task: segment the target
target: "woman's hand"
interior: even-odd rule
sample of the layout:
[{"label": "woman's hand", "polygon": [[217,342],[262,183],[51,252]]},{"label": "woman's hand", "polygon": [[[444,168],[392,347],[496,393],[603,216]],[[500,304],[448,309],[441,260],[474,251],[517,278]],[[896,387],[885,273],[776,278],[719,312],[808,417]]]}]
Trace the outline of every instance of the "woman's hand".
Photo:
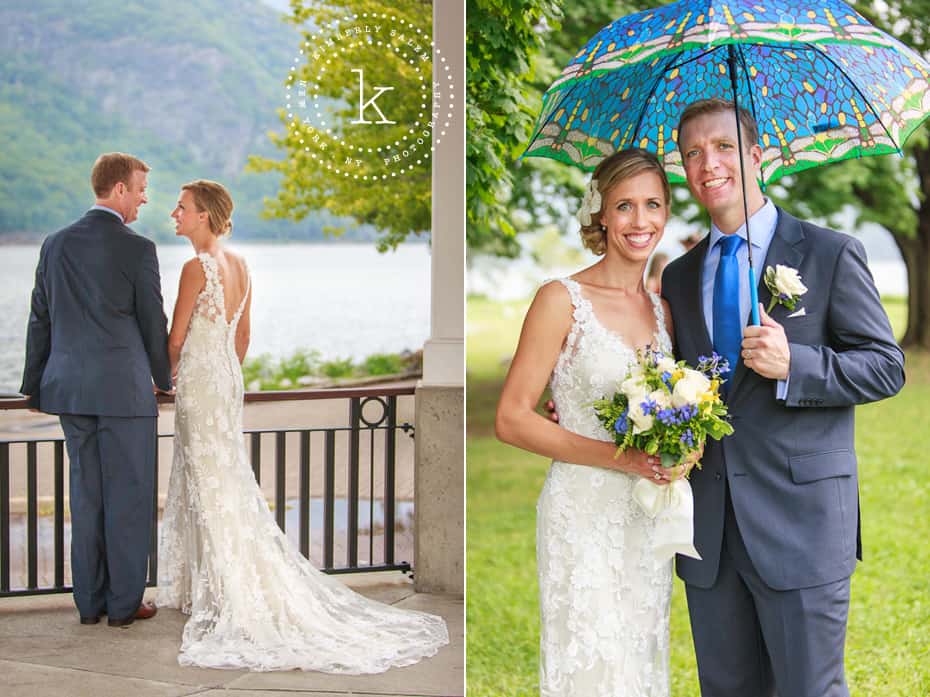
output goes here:
[{"label": "woman's hand", "polygon": [[659,456],[648,454],[640,450],[629,449],[620,455],[620,460],[623,464],[618,469],[647,479],[658,485],[664,485],[669,483],[673,477],[668,476],[677,468],[664,469],[661,465],[661,460]]}]

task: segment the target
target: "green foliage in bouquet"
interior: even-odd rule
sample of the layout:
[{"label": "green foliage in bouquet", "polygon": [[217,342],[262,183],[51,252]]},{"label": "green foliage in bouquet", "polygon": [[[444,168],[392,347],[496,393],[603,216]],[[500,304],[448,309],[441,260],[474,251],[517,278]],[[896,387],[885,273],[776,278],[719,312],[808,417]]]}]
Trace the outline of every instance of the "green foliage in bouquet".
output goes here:
[{"label": "green foliage in bouquet", "polygon": [[661,455],[663,466],[669,467],[681,463],[691,454],[703,447],[708,437],[718,440],[734,432],[727,418],[727,408],[720,398],[721,376],[729,372],[728,362],[716,353],[709,357],[701,356],[697,369],[690,368],[684,361],[675,361],[661,352],[648,349],[637,354],[637,360],[612,396],[593,402],[597,418],[610,433],[620,452],[630,448],[639,449],[651,455]]}]

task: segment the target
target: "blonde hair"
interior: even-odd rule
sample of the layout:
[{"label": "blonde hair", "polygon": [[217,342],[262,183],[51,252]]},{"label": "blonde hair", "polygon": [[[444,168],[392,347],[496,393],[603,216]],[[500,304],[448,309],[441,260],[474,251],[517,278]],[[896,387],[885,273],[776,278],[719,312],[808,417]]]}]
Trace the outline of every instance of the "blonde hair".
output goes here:
[{"label": "blonde hair", "polygon": [[602,202],[599,210],[591,213],[591,224],[582,226],[580,230],[583,246],[598,256],[606,253],[606,229],[601,225],[600,220],[607,194],[613,187],[622,182],[645,172],[655,172],[661,179],[666,206],[670,204],[671,190],[664,168],[654,154],[640,148],[631,148],[617,152],[601,161],[596,168],[592,176],[597,182]]},{"label": "blonde hair", "polygon": [[130,188],[132,173],[136,171],[149,172],[150,168],[144,161],[131,155],[119,152],[101,154],[94,163],[91,174],[91,184],[95,195],[99,198],[104,198],[108,196],[116,185],[121,182]]},{"label": "blonde hair", "polygon": [[209,227],[214,235],[218,237],[231,234],[233,225],[231,217],[234,206],[232,199],[227,189],[217,182],[203,179],[199,179],[183,185],[180,189],[191,192],[198,212],[207,212]]},{"label": "blonde hair", "polygon": [[[687,122],[693,119],[707,114],[726,113],[734,113],[735,105],[733,101],[720,98],[708,98],[695,101],[687,106],[680,116],[677,133],[679,145],[680,145],[682,131]],[[743,135],[743,147],[748,148],[759,143],[759,136],[758,127],[754,118],[748,110],[741,106],[738,113]]]}]

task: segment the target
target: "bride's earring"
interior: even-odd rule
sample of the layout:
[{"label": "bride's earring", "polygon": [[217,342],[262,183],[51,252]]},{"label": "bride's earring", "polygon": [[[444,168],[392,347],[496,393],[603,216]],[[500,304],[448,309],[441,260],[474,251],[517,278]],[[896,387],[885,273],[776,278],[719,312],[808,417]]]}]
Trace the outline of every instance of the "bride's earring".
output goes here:
[{"label": "bride's earring", "polygon": [[604,224],[600,224],[599,226],[599,230],[602,232],[606,233],[607,232],[607,228]]}]

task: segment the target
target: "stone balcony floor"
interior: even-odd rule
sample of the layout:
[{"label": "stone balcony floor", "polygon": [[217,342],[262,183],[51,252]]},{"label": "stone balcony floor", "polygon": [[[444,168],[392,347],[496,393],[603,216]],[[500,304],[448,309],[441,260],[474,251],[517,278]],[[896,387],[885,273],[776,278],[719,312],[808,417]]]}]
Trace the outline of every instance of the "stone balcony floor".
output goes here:
[{"label": "stone balcony floor", "polygon": [[[95,626],[81,626],[70,594],[63,594],[0,599],[0,695],[6,697],[220,697],[288,697],[299,695],[310,697],[332,697],[354,695],[369,697],[462,697],[464,693],[464,603],[460,596],[415,593],[411,583],[399,573],[375,573],[341,577],[344,582],[366,596],[402,607],[439,614],[447,620],[451,642],[435,656],[408,667],[368,676],[341,676],[299,671],[261,673],[181,667],[177,662],[177,653],[186,616],[175,610],[161,608],[155,618],[137,622],[127,629],[108,628],[105,619]],[[147,589],[146,597],[154,597],[154,589]]]}]

